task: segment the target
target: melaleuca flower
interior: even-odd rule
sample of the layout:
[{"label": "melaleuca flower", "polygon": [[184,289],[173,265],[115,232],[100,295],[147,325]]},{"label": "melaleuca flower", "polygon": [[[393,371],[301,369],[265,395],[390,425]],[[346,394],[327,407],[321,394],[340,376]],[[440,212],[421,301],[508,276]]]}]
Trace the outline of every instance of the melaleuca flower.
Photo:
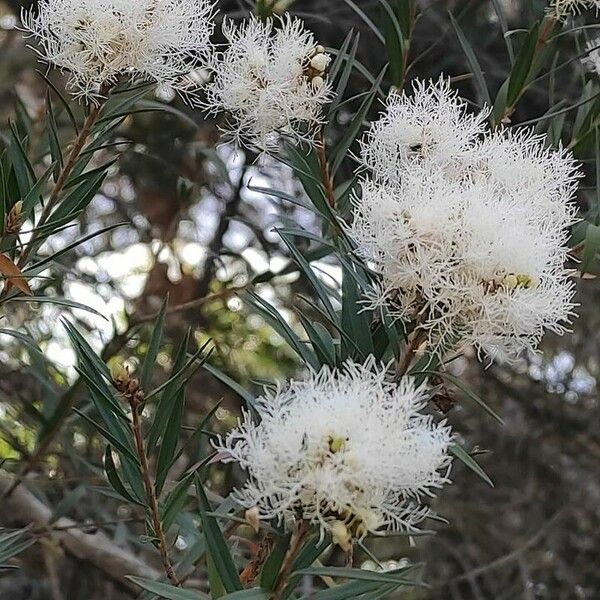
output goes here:
[{"label": "melaleuca flower", "polygon": [[462,175],[488,183],[496,188],[496,193],[502,196],[507,194],[516,199],[526,197],[528,202],[515,202],[515,210],[521,209],[525,214],[535,209],[539,219],[549,218],[556,229],[561,230],[572,223],[575,207],[571,200],[576,192],[580,175],[577,170],[577,165],[571,153],[560,147],[558,149],[547,147],[544,136],[535,135],[531,129],[499,130],[493,133],[485,135],[473,148],[463,163]]},{"label": "melaleuca flower", "polygon": [[413,152],[390,152],[390,148],[404,148],[406,135],[395,121],[406,124],[405,114],[421,104],[428,122],[436,122],[431,104],[400,96],[380,122],[386,124],[385,144],[380,144],[382,128],[372,127],[364,144],[363,162],[372,168],[371,177],[364,177],[361,192],[354,197],[355,216],[349,231],[380,277],[365,302],[372,308],[385,305],[393,316],[412,321],[428,336],[429,350],[440,353],[459,340],[485,352],[490,357],[514,358],[524,349],[534,350],[546,330],[562,333],[572,316],[574,287],[564,267],[567,256],[567,228],[574,223],[575,206],[572,200],[579,176],[572,155],[561,149],[551,151],[543,138],[527,130],[486,132],[478,116],[470,118],[464,113],[464,103],[438,82],[427,87],[419,83],[415,89],[420,97],[436,98],[443,89],[447,99],[437,105],[441,114],[457,116],[448,127],[455,132],[451,140],[441,132],[428,138],[436,143],[422,145]]},{"label": "melaleuca flower", "polygon": [[361,145],[363,164],[370,169],[375,177],[383,181],[397,182],[400,168],[408,168],[413,162],[425,159],[438,165],[442,168],[452,168],[455,161],[463,157],[469,152],[473,139],[484,131],[487,112],[483,111],[476,115],[468,114],[467,103],[458,97],[456,92],[452,91],[448,80],[441,78],[436,84],[428,84],[417,80],[413,85],[413,95],[392,93],[388,98],[385,112],[381,119],[372,123]]},{"label": "melaleuca flower", "polygon": [[548,8],[549,14],[559,19],[564,19],[570,15],[578,14],[587,9],[595,9],[596,11],[600,11],[600,0],[552,0]]},{"label": "melaleuca flower", "polygon": [[206,88],[207,97],[204,107],[212,113],[225,112],[224,132],[234,141],[263,150],[277,149],[281,134],[311,141],[317,127],[322,123],[322,107],[331,98],[331,90],[327,83],[327,68],[331,59],[324,49],[316,43],[312,33],[306,30],[301,20],[286,17],[281,19],[261,21],[252,18],[240,26],[226,21],[223,29],[229,45],[213,64],[213,78]]},{"label": "melaleuca flower", "polygon": [[596,73],[600,78],[600,36],[599,36],[587,42],[586,46],[587,56],[582,59],[583,64],[591,71]]},{"label": "melaleuca flower", "polygon": [[404,378],[399,385],[388,380],[385,368],[371,357],[363,364],[346,363],[341,372],[324,367],[319,373],[311,372],[306,380],[290,382],[286,387],[267,392],[257,401],[258,423],[247,412],[236,429],[214,445],[224,460],[237,463],[247,472],[248,478],[243,488],[234,492],[236,498],[244,507],[256,507],[262,519],[273,519],[290,525],[297,519],[305,520],[332,534],[334,541],[344,547],[370,533],[384,532],[388,530],[411,530],[430,513],[421,499],[447,482],[447,472],[451,460],[447,452],[452,436],[444,421],[438,424],[421,412],[426,398],[424,387],[416,387],[412,379]]},{"label": "melaleuca flower", "polygon": [[94,100],[108,87],[122,79],[156,81],[162,90],[175,90],[185,95],[193,93],[194,83],[185,75],[209,61],[211,50],[210,37],[214,29],[213,6],[209,0],[40,0],[36,7],[22,13],[23,28],[38,42],[40,55],[44,60],[69,74],[69,86],[77,96]]}]

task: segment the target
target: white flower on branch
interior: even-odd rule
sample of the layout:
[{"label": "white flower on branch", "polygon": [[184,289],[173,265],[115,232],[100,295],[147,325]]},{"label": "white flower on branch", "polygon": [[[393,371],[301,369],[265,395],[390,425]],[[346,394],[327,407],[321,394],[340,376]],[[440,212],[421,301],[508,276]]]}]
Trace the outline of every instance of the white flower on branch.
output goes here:
[{"label": "white flower on branch", "polygon": [[[567,256],[567,229],[574,221],[575,206],[572,200],[579,176],[571,153],[547,148],[544,138],[529,131],[484,133],[480,114],[470,119],[464,112],[464,103],[441,83],[416,85],[417,100],[401,97],[393,101],[391,110],[370,131],[364,145],[364,162],[372,168],[372,177],[363,179],[362,192],[354,198],[355,217],[349,231],[381,277],[367,299],[372,308],[386,305],[393,316],[415,321],[428,336],[429,349],[440,353],[459,340],[485,352],[490,357],[514,358],[524,349],[534,350],[546,330],[562,333],[573,314],[574,286],[564,267]],[[399,151],[391,154],[390,148],[404,148],[405,134],[395,119],[406,125],[406,113],[422,105],[427,123],[438,122],[432,112],[436,105],[453,134],[448,138],[440,127],[438,134],[425,136],[429,142],[410,153]],[[436,104],[422,101],[425,97],[436,100]]]},{"label": "white flower on branch", "polygon": [[343,546],[370,533],[392,530],[411,530],[430,513],[422,501],[423,494],[429,496],[446,482],[450,461],[448,448],[452,438],[450,428],[421,413],[425,403],[425,390],[406,378],[398,385],[389,381],[384,368],[371,357],[362,365],[347,362],[341,372],[324,367],[319,373],[311,372],[305,381],[291,381],[287,387],[268,392],[256,402],[261,422],[255,422],[248,412],[238,426],[215,446],[225,461],[238,463],[249,474],[245,487],[235,492],[236,499],[245,507],[257,507],[261,517],[290,524],[297,519],[304,519],[332,534],[336,542]]},{"label": "white flower on branch", "polygon": [[587,42],[586,46],[587,56],[582,59],[582,63],[591,71],[596,73],[600,78],[600,36],[597,37]]},{"label": "white flower on branch", "polygon": [[236,142],[267,151],[277,149],[282,134],[310,141],[322,120],[323,105],[331,98],[331,90],[327,83],[327,73],[330,57],[315,41],[313,34],[305,29],[302,21],[296,18],[285,17],[281,19],[260,21],[253,18],[238,26],[231,22],[226,22],[223,29],[229,45],[213,64],[213,78],[206,88],[207,97],[204,107],[212,113],[225,112],[224,132]]},{"label": "white flower on branch", "polygon": [[213,18],[214,8],[210,0],[40,0],[36,7],[22,12],[23,27],[39,44],[38,52],[44,60],[69,74],[69,85],[75,95],[90,100],[96,99],[107,86],[114,85],[122,78],[157,82],[161,90],[175,90],[184,96],[193,95],[196,87],[187,74],[206,63],[210,57],[212,48],[210,40],[214,27]]},{"label": "white flower on branch", "polygon": [[468,113],[466,104],[451,88],[448,80],[441,77],[437,83],[431,84],[418,80],[414,83],[412,96],[394,93],[390,95],[382,118],[372,123],[361,145],[363,164],[371,170],[374,176],[382,181],[397,182],[400,170],[410,168],[411,164],[426,159],[445,169],[452,169],[454,162],[464,157],[470,150],[473,139],[484,131],[487,111],[474,115]]}]

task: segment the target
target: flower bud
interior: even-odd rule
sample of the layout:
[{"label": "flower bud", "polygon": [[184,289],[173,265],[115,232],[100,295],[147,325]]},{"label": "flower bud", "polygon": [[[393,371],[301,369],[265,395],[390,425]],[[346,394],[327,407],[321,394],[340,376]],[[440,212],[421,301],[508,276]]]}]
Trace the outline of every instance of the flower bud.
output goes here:
[{"label": "flower bud", "polygon": [[312,57],[310,63],[310,67],[323,74],[329,64],[330,60],[329,56],[324,53],[319,53]]},{"label": "flower bud", "polygon": [[323,78],[319,76],[312,78],[312,83],[315,88],[319,89],[324,86],[325,82]]},{"label": "flower bud", "polygon": [[255,533],[258,534],[260,525],[260,516],[258,507],[255,506],[245,511],[245,519],[252,528]]},{"label": "flower bud", "polygon": [[518,281],[517,277],[513,274],[509,274],[504,278],[502,283],[505,288],[509,290],[514,290],[518,285]]},{"label": "flower bud", "polygon": [[350,532],[347,527],[342,521],[337,520],[332,522],[329,526],[330,531],[332,535],[332,541],[337,545],[345,552],[349,552],[352,547],[352,538]]}]

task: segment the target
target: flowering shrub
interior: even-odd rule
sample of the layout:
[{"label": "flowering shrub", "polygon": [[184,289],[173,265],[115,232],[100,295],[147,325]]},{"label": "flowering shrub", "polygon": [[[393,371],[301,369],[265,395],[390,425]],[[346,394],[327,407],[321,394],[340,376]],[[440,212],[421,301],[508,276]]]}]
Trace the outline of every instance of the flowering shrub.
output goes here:
[{"label": "flowering shrub", "polygon": [[[85,467],[102,479],[103,491],[138,518],[160,569],[149,573],[137,560],[111,559],[112,539],[93,558],[125,587],[174,600],[197,598],[387,598],[407,588],[426,588],[417,564],[404,564],[385,573],[360,569],[355,551],[377,559],[368,546],[371,540],[404,536],[416,545],[427,521],[437,518],[432,499],[439,493],[440,512],[454,459],[489,483],[489,479],[446,414],[457,401],[449,381],[499,421],[493,408],[454,376],[453,361],[474,351],[486,363],[506,364],[535,353],[545,332],[564,334],[577,313],[574,274],[588,274],[600,245],[598,206],[586,214],[578,192],[589,163],[599,167],[598,41],[588,41],[583,61],[589,78],[573,106],[556,106],[532,122],[518,123],[518,105],[534,84],[559,69],[560,39],[575,16],[599,3],[552,1],[515,45],[505,31],[511,70],[494,97],[475,53],[454,17],[451,23],[465,53],[481,103],[477,106],[458,95],[455,79],[442,74],[436,80],[409,79],[412,35],[420,13],[414,0],[382,1],[382,24],[348,3],[386,46],[387,66],[374,75],[357,59],[358,37],[351,31],[337,48],[325,48],[301,18],[285,13],[292,3],[259,1],[254,14],[217,16],[217,7],[207,0],[42,0],[22,14],[22,31],[43,61],[65,74],[66,88],[81,105],[75,108],[50,79],[43,123],[35,126],[23,117],[10,131],[0,157],[2,310],[24,301],[95,312],[82,301],[45,292],[42,282],[64,267],[58,260],[72,249],[118,229],[118,223],[61,245],[59,236],[86,213],[94,199],[111,197],[109,180],[127,128],[137,113],[162,112],[195,128],[190,145],[213,166],[198,175],[187,156],[175,180],[183,211],[197,183],[231,195],[222,222],[240,218],[233,209],[249,199],[242,191],[281,201],[272,238],[284,265],[212,290],[228,223],[217,227],[220,239],[203,252],[212,255],[201,297],[179,302],[148,292],[147,304],[118,336],[122,344],[116,352],[97,352],[87,333],[66,317],[61,323],[78,362],[69,376],[45,369],[45,388],[77,375],[74,391],[30,411],[42,415],[38,439],[0,479],[3,498],[25,493],[22,481],[57,444],[57,436],[75,421],[91,433],[93,460]],[[215,301],[232,301],[217,310],[224,320],[243,305],[248,325],[258,315],[293,359],[296,374],[281,381],[262,381],[257,397],[249,380],[238,381],[223,369],[223,339],[197,326],[172,348],[166,341],[168,317]],[[201,367],[246,403],[237,425],[214,408],[192,425],[184,420],[186,395]],[[299,277],[310,297],[299,296],[296,314],[280,309],[275,292],[261,285],[289,276]],[[0,563],[13,558],[35,541],[36,529],[0,534]],[[168,273],[179,250],[169,227],[159,244],[151,225],[146,232]],[[27,346],[28,360],[37,365],[46,360],[23,323],[6,332]],[[203,146],[199,114],[213,118],[220,137],[215,148]],[[249,172],[262,179],[269,169],[284,173],[289,186],[255,185],[244,176]],[[207,596],[185,589],[199,564],[206,564]],[[171,105],[176,91],[187,101],[186,113]],[[189,274],[181,267],[175,294],[183,292]],[[69,140],[56,124],[60,115],[69,123]],[[209,483],[215,469],[223,486],[216,492]],[[362,90],[353,96],[347,89],[356,77]],[[207,185],[213,170],[223,178],[217,185]],[[301,586],[302,575],[312,581],[309,595]],[[86,390],[85,402],[76,402],[78,388]],[[179,136],[171,146],[173,155],[183,145]],[[133,145],[134,154],[148,151],[142,143]],[[54,515],[35,527],[52,527]],[[566,115],[577,108],[577,116],[565,125]],[[77,502],[64,499],[57,512]],[[243,341],[254,347],[256,334]]]}]

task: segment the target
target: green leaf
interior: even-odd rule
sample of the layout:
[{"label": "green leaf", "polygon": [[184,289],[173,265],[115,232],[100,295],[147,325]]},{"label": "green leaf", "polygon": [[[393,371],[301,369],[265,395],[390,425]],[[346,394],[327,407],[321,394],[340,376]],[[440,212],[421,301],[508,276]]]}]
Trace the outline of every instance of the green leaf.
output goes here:
[{"label": "green leaf", "polygon": [[193,481],[194,473],[191,473],[184,477],[167,496],[161,508],[161,521],[166,532],[173,523],[174,523],[177,517],[182,510],[188,496],[187,492]]},{"label": "green leaf", "polygon": [[255,397],[249,392],[235,381],[213,365],[205,361],[203,368],[220,381],[240,396],[245,402],[248,407],[253,407],[255,402]]},{"label": "green leaf", "polygon": [[508,28],[505,15],[502,8],[500,4],[500,0],[492,0],[492,4],[496,13],[497,17],[502,29],[503,34],[503,38],[505,42],[511,65],[514,65],[515,60],[514,51],[512,46],[512,42],[508,33]]},{"label": "green leaf", "polygon": [[[321,590],[314,595],[314,600],[353,600],[358,598],[362,599],[364,598],[363,594],[370,592],[375,592],[381,590],[382,586],[380,582],[374,582],[352,581],[352,582],[325,590]],[[400,586],[394,586],[393,590]]]},{"label": "green leaf", "polygon": [[315,352],[322,364],[327,364],[332,367],[335,367],[337,362],[336,357],[336,353],[335,342],[326,328],[321,324],[317,322],[311,322],[306,316],[299,312],[299,317],[304,328],[309,338]]},{"label": "green leaf", "polygon": [[331,176],[334,177],[350,149],[363,125],[363,122],[377,94],[377,91],[386,72],[385,66],[379,74],[367,95],[351,121],[347,126],[344,134],[331,153],[329,158],[331,165]]},{"label": "green leaf", "polygon": [[310,264],[295,245],[291,237],[280,229],[276,229],[283,241],[290,251],[291,255],[311,284],[331,318],[335,318],[335,313],[329,297],[329,293],[315,274]]},{"label": "green leaf", "polygon": [[385,46],[385,39],[383,35],[373,21],[368,17],[366,13],[359,8],[352,0],[343,0],[359,17],[368,27],[374,34],[379,41]]},{"label": "green leaf", "polygon": [[466,451],[463,447],[456,443],[455,443],[450,446],[450,450],[452,454],[483,479],[487,483],[494,488],[494,484],[485,472],[480,466]]},{"label": "green leaf", "polygon": [[139,464],[139,460],[132,451],[111,433],[83,412],[76,408],[73,408],[74,412],[76,413],[87,422],[103,437],[121,453],[128,457],[133,461]]},{"label": "green leaf", "polygon": [[291,538],[291,534],[284,534],[279,536],[272,551],[263,566],[260,579],[261,587],[267,590],[274,590],[278,576],[288,551]]},{"label": "green leaf", "polygon": [[346,351],[350,357],[363,360],[370,354],[374,353],[373,340],[370,331],[370,324],[369,313],[363,310],[364,307],[359,303],[360,295],[359,288],[349,265],[343,264],[342,293],[343,298],[342,307],[342,327],[348,338],[354,341],[355,345],[358,349],[358,353],[348,347]]},{"label": "green leaf", "polygon": [[31,183],[35,178],[35,171],[28,157],[21,138],[13,123],[10,123],[10,143],[8,147],[8,155],[11,161],[14,173],[18,186],[21,198],[26,197],[32,187]]},{"label": "green leaf", "polygon": [[296,334],[278,311],[274,308],[265,300],[253,292],[247,292],[240,295],[242,299],[252,305],[257,312],[283,337],[290,346],[302,359],[305,363],[309,364],[316,369],[319,367],[319,363],[315,355],[307,346]]},{"label": "green leaf", "polygon": [[383,8],[383,28],[388,55],[392,80],[393,84],[399,88],[402,84],[404,78],[405,64],[405,41],[401,26],[397,17],[394,11],[386,0],[378,0]]},{"label": "green leaf", "polygon": [[513,107],[516,102],[522,93],[530,74],[538,43],[539,23],[536,23],[528,33],[523,45],[518,54],[510,75],[506,103],[508,107]]},{"label": "green leaf", "polygon": [[54,179],[55,183],[59,179],[64,163],[59,136],[49,90],[48,89],[46,96],[47,126],[48,139],[51,157],[54,164]]},{"label": "green leaf", "polygon": [[155,484],[155,489],[157,496],[160,495],[170,469],[173,464],[175,455],[181,432],[181,426],[184,412],[185,400],[185,388],[181,387],[175,395],[173,400],[169,403],[171,406],[171,412],[164,431],[162,437],[157,463],[157,468]]},{"label": "green leaf", "polygon": [[138,498],[135,498],[125,486],[120,477],[112,456],[112,449],[110,445],[107,445],[104,457],[104,467],[107,478],[114,490],[126,500],[135,504],[142,506],[145,504]]},{"label": "green leaf", "polygon": [[99,172],[95,172],[92,176],[87,178],[61,201],[57,209],[53,212],[49,222],[53,222],[60,221],[69,215],[73,215],[81,211],[87,207],[96,195],[102,185],[107,174],[106,169],[104,169]]},{"label": "green leaf", "polygon": [[227,592],[231,593],[242,589],[237,570],[230,552],[221,530],[216,519],[208,514],[212,510],[200,479],[196,474],[195,481],[197,496],[204,534],[206,541],[208,550],[215,564],[215,567],[224,586]]},{"label": "green leaf", "polygon": [[469,398],[482,408],[493,418],[500,424],[504,426],[504,422],[498,414],[486,404],[484,400],[477,395],[469,386],[453,375],[444,371],[439,371],[434,373],[450,382],[458,388]]},{"label": "green leaf", "polygon": [[580,268],[580,272],[584,274],[589,272],[594,262],[599,249],[600,249],[600,226],[590,223],[587,226],[584,244],[584,249]]},{"label": "green leaf", "polygon": [[311,567],[295,571],[292,575],[308,575],[317,576],[340,577],[348,579],[382,583],[392,583],[401,585],[420,586],[424,584],[411,580],[404,578],[404,574],[415,567],[410,567],[391,571],[381,572],[369,571],[364,569],[360,569],[340,567]]},{"label": "green leaf", "polygon": [[[172,414],[175,409],[182,382],[180,376],[186,364],[187,349],[190,341],[190,331],[188,330],[176,350],[173,359],[173,365],[169,379],[162,386],[163,391],[160,399],[157,405],[153,422],[148,434],[148,455],[152,454],[158,441],[164,434],[169,424]],[[156,394],[156,389],[152,394],[152,396]]]},{"label": "green leaf", "polygon": [[[346,89],[353,67],[354,62],[358,48],[359,35],[355,36],[353,31],[350,31],[345,39],[338,52],[336,58],[329,71],[329,76],[332,81],[337,81],[334,97],[330,104],[329,113],[329,117],[334,113],[342,98]],[[350,45],[352,42],[351,52],[347,52]],[[342,63],[344,66],[342,70]]]},{"label": "green leaf", "polygon": [[164,583],[157,582],[149,579],[139,577],[129,576],[127,578],[145,590],[167,600],[210,600],[211,597],[198,591],[192,591],[183,589]]},{"label": "green leaf", "polygon": [[[63,306],[80,310],[93,314],[107,321],[109,319],[104,315],[90,306],[82,304],[66,298],[49,296],[16,296],[10,300],[13,302],[19,302],[45,304],[52,304],[58,306]],[[30,271],[25,269],[24,273]]]},{"label": "green leaf", "polygon": [[469,66],[477,84],[478,90],[483,101],[489,106],[493,105],[489,91],[481,67],[473,49],[453,15],[449,13],[450,19],[460,44],[466,56]]},{"label": "green leaf", "polygon": [[30,537],[27,529],[8,531],[0,529],[0,569],[13,568],[5,562],[15,557],[34,544],[38,540],[34,537]]},{"label": "green leaf", "polygon": [[156,365],[156,362],[162,340],[165,321],[166,310],[169,300],[168,295],[163,301],[158,316],[154,325],[151,339],[144,360],[140,378],[142,389],[147,389],[150,384],[153,371]]},{"label": "green leaf", "polygon": [[268,600],[270,596],[267,592],[259,588],[250,589],[239,591],[223,596],[221,600]]}]

